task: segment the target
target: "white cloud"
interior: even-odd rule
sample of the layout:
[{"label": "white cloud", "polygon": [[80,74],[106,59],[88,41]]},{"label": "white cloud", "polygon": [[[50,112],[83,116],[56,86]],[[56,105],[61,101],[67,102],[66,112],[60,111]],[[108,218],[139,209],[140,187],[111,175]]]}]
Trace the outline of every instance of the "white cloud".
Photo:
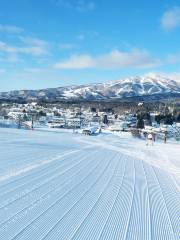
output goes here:
[{"label": "white cloud", "polygon": [[14,54],[15,57],[15,54],[25,54],[34,56],[38,56],[47,55],[48,53],[48,45],[45,41],[33,38],[28,38],[20,37],[20,39],[23,43],[24,45],[20,47],[18,46],[13,46],[9,44],[5,43],[7,42],[0,41],[0,52],[2,52],[10,54]]},{"label": "white cloud", "polygon": [[25,37],[19,37],[22,42],[27,45],[26,47],[22,48],[22,52],[33,55],[37,56],[46,55],[50,52],[47,51],[49,50],[49,46],[48,42],[45,41],[37,38]]},{"label": "white cloud", "polygon": [[42,68],[26,68],[25,67],[24,72],[31,73],[37,73],[46,71],[48,69]]},{"label": "white cloud", "polygon": [[167,31],[172,30],[178,27],[180,27],[180,7],[174,7],[174,8],[167,10],[163,15],[161,19],[161,25],[163,29]]},{"label": "white cloud", "polygon": [[94,60],[88,55],[74,55],[72,56],[67,60],[57,63],[53,66],[56,68],[67,69],[82,69],[94,67]]},{"label": "white cloud", "polygon": [[0,24],[0,32],[16,33],[20,33],[23,32],[23,29],[19,27],[11,25],[4,25]]},{"label": "white cloud", "polygon": [[19,39],[24,43],[29,45],[33,45],[43,47],[45,47],[49,44],[45,41],[37,38],[28,37],[24,37],[20,36]]},{"label": "white cloud", "polygon": [[118,50],[114,50],[106,54],[101,55],[94,57],[90,55],[72,55],[69,59],[62,61],[59,62],[54,65],[55,68],[64,69],[86,69],[90,68],[105,69],[111,69],[132,68],[148,68],[156,66],[161,64],[160,60],[153,58],[147,51],[143,50],[136,49],[129,52],[121,52]]},{"label": "white cloud", "polygon": [[0,41],[0,52],[15,53],[17,52],[17,48],[9,45],[7,43]]},{"label": "white cloud", "polygon": [[162,76],[169,79],[170,80],[174,80],[180,83],[180,71],[174,72],[169,72],[158,71],[154,72],[148,72],[145,74],[143,75],[146,76],[154,76],[154,77],[158,76]]},{"label": "white cloud", "polygon": [[171,79],[176,81],[179,82],[180,82],[180,72],[174,72],[173,73],[165,74],[170,77],[168,78],[172,78]]}]

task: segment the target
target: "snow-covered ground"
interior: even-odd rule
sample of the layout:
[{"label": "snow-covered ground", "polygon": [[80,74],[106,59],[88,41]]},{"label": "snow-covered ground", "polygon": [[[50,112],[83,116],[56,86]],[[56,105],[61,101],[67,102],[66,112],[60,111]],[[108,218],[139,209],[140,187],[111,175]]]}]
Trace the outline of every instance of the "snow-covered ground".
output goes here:
[{"label": "snow-covered ground", "polygon": [[147,146],[143,140],[135,139],[126,133],[116,135],[105,133],[95,136],[83,136],[79,134],[72,134],[72,132],[36,130],[32,131],[0,128],[0,240],[17,239],[25,240],[60,239],[64,240],[71,239],[89,239],[128,240],[132,239],[141,240],[159,240],[180,239],[180,145],[174,142],[165,144],[158,142],[153,146]]}]

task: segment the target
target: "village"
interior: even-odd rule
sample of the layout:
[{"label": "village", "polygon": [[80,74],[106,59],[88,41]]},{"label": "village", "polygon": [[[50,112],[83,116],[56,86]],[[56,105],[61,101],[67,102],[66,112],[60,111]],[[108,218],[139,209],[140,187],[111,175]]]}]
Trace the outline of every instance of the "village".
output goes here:
[{"label": "village", "polygon": [[166,104],[158,108],[154,111],[146,106],[144,108],[144,103],[139,102],[135,108],[124,109],[114,108],[95,107],[90,105],[88,106],[82,104],[76,105],[66,106],[59,104],[40,104],[36,102],[32,102],[24,104],[16,103],[1,103],[0,108],[0,127],[8,127],[30,129],[41,128],[72,129],[72,133],[81,133],[87,135],[95,135],[101,133],[101,131],[120,132],[131,132],[132,136],[142,138],[140,137],[146,138],[149,132],[153,135],[153,139],[160,139],[166,142],[168,137],[180,142],[180,116],[179,105]]}]

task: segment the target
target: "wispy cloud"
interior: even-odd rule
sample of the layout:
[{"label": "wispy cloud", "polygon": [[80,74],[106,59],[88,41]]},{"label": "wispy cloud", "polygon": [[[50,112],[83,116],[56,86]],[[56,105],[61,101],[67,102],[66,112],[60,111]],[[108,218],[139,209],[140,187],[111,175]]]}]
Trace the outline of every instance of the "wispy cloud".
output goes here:
[{"label": "wispy cloud", "polygon": [[26,68],[25,67],[24,72],[31,73],[37,73],[47,71],[47,69],[45,68]]},{"label": "wispy cloud", "polygon": [[85,39],[85,34],[80,34],[76,36],[76,39],[82,41]]},{"label": "wispy cloud", "polygon": [[22,61],[19,56],[18,54],[14,53],[9,53],[4,60],[4,62],[13,63],[17,63]]},{"label": "wispy cloud", "polygon": [[104,69],[111,69],[132,68],[148,68],[160,65],[161,64],[160,60],[157,59],[152,57],[148,52],[144,50],[134,49],[134,50],[127,52],[122,52],[118,50],[114,50],[108,53],[102,55],[96,56],[95,57],[90,55],[73,55],[68,59],[59,62],[55,64],[54,65],[55,68],[64,69],[87,69],[91,68]]},{"label": "wispy cloud", "polygon": [[[164,72],[161,71],[157,72],[152,72],[154,73],[153,74],[158,75],[163,76],[169,79],[174,80],[180,83],[180,71],[174,72]],[[148,75],[153,73],[148,73],[147,73],[147,75]]]},{"label": "wispy cloud", "polygon": [[74,9],[78,11],[84,12],[85,11],[91,11],[95,9],[95,3],[94,1],[84,0],[57,0],[56,3],[59,7],[60,6],[68,8]]},{"label": "wispy cloud", "polygon": [[6,72],[6,70],[4,69],[0,69],[0,74],[2,74]]},{"label": "wispy cloud", "polygon": [[168,55],[167,60],[166,60],[168,64],[179,64],[180,62],[180,52],[177,53]]},{"label": "wispy cloud", "polygon": [[28,37],[24,37],[20,36],[19,39],[24,43],[29,45],[33,45],[43,47],[47,47],[48,43],[49,42],[36,38]]},{"label": "wispy cloud", "polygon": [[30,38],[20,37],[20,39],[23,44],[23,46],[17,46],[11,45],[5,42],[1,41],[0,42],[0,52],[6,53],[13,57],[15,59],[16,59],[18,54],[25,54],[33,56],[40,56],[47,55],[48,53],[48,43],[42,40],[34,38]]},{"label": "wispy cloud", "polygon": [[22,32],[25,31],[21,28],[16,26],[10,25],[4,25],[0,24],[0,32],[15,33],[17,34]]},{"label": "wispy cloud", "polygon": [[93,39],[91,38],[96,38],[100,35],[99,34],[97,31],[91,30],[88,30],[84,31],[77,35],[76,38],[77,40],[82,41],[86,39],[91,39],[89,38]]},{"label": "wispy cloud", "polygon": [[17,48],[9,45],[6,43],[2,41],[0,41],[0,52],[15,53],[17,52]]},{"label": "wispy cloud", "polygon": [[75,44],[71,43],[60,43],[59,46],[60,49],[63,50],[70,50],[74,48],[75,46]]},{"label": "wispy cloud", "polygon": [[169,31],[174,29],[178,27],[180,27],[180,7],[174,7],[170,9],[165,12],[164,13],[161,19],[161,26],[164,30]]},{"label": "wispy cloud", "polygon": [[49,44],[48,42],[37,38],[25,37],[19,37],[22,42],[27,46],[23,48],[22,47],[22,52],[36,56],[40,56],[49,54]]}]

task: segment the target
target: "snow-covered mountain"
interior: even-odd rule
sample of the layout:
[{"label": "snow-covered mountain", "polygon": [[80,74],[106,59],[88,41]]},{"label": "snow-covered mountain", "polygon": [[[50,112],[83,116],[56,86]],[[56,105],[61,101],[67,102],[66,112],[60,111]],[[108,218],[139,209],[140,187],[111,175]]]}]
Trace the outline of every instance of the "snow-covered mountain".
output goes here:
[{"label": "snow-covered mountain", "polygon": [[51,88],[39,90],[23,90],[6,92],[0,93],[0,99],[11,100],[16,100],[35,101],[42,100],[47,101],[70,100],[103,100],[122,99],[126,98],[147,97],[152,97],[156,99],[166,97],[175,97],[180,96],[180,83],[172,79],[162,76],[154,74],[150,74],[148,75],[131,77],[119,80],[96,84],[76,86],[63,87],[55,88]]}]

